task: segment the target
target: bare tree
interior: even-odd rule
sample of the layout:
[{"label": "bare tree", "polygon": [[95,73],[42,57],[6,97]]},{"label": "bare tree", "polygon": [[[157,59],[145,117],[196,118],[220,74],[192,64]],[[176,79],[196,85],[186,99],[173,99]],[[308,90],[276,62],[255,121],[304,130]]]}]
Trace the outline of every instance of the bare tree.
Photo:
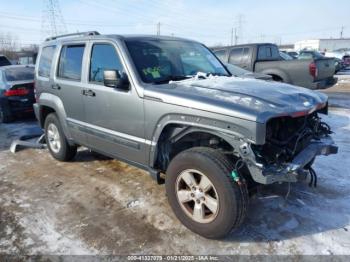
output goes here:
[{"label": "bare tree", "polygon": [[19,47],[18,42],[18,37],[10,32],[4,33],[5,32],[0,32],[0,53],[4,54],[10,59],[15,59],[16,57],[16,51],[17,51]]}]

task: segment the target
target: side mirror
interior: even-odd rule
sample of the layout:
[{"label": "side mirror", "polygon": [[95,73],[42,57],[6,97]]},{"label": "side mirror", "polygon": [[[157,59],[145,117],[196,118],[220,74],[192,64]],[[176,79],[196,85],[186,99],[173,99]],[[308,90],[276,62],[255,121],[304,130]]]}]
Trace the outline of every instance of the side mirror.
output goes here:
[{"label": "side mirror", "polygon": [[104,85],[108,87],[126,90],[130,89],[129,88],[129,82],[126,74],[121,75],[118,70],[104,70],[103,73]]}]

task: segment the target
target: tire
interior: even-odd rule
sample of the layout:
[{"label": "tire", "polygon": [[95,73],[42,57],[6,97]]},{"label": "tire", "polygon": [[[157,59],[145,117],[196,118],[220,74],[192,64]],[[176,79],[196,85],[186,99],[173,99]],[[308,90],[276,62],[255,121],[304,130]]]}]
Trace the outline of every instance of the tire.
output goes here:
[{"label": "tire", "polygon": [[13,121],[13,118],[10,111],[7,107],[6,105],[1,105],[0,103],[0,123],[9,123]]},{"label": "tire", "polygon": [[50,152],[52,156],[56,159],[60,161],[68,161],[72,160],[75,156],[77,151],[77,146],[70,146],[64,134],[60,123],[56,114],[51,112],[45,119],[45,136],[47,145]]},{"label": "tire", "polygon": [[[184,151],[178,154],[170,163],[166,173],[166,191],[170,205],[178,219],[188,228],[192,231],[207,238],[216,239],[223,238],[240,225],[245,217],[249,200],[247,187],[244,179],[240,177],[236,182],[231,173],[234,169],[233,161],[229,161],[227,157],[217,150],[203,147],[196,147]],[[197,188],[191,196],[188,195],[189,187],[185,180],[188,180],[188,173],[191,173],[195,180]],[[200,188],[203,175],[211,182],[210,190],[204,190]],[[196,205],[204,207],[204,212],[194,212]],[[185,204],[181,204],[180,198],[185,199]],[[209,203],[213,203],[212,199],[216,200],[217,206]],[[198,197],[201,197],[201,204],[198,203]],[[203,219],[199,214],[205,214]],[[215,214],[212,210],[216,208]],[[211,209],[207,208],[212,205]],[[203,207],[199,209],[203,211]]]}]

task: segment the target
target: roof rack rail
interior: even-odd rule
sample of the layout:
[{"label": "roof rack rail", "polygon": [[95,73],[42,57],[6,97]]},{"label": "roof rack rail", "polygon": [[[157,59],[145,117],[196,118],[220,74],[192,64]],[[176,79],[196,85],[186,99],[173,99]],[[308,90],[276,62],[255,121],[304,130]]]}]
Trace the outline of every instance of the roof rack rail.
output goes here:
[{"label": "roof rack rail", "polygon": [[96,31],[85,31],[87,32],[82,32],[74,33],[59,35],[51,37],[46,38],[45,41],[49,41],[54,40],[60,38],[68,37],[73,36],[85,36],[100,35],[100,33]]}]

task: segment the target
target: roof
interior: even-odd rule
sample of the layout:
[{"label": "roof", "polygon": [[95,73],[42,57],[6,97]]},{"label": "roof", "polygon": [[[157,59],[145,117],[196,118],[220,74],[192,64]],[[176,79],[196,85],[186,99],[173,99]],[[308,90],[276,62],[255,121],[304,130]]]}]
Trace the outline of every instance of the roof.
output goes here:
[{"label": "roof", "polygon": [[135,40],[172,40],[196,42],[197,41],[193,40],[177,37],[171,36],[145,35],[141,34],[127,34],[123,35],[115,34],[102,35],[95,32],[94,33],[88,32],[84,33],[71,34],[53,37],[47,38],[45,42],[46,43],[50,43],[58,41],[82,40],[101,39],[106,39]]}]

